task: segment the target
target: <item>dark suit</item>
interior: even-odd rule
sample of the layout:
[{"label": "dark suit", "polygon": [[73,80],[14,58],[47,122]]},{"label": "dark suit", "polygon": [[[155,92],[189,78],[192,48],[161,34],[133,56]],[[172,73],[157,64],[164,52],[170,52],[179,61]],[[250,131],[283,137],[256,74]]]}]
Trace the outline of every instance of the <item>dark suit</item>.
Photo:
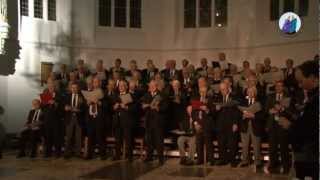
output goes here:
[{"label": "dark suit", "polygon": [[[290,171],[289,170],[289,151],[288,144],[289,146],[288,134],[288,130],[287,130],[283,128],[278,124],[277,119],[281,116],[291,119],[289,116],[289,106],[284,109],[276,115],[270,114],[269,111],[272,108],[277,104],[279,104],[279,101],[275,98],[277,98],[277,94],[273,93],[268,96],[266,103],[266,114],[268,114],[267,119],[267,126],[269,138],[269,143],[270,149],[269,147],[270,159],[270,170],[273,171],[277,164],[278,158],[278,145],[280,145],[280,149],[281,163],[282,164],[285,171],[286,172]],[[283,92],[282,99],[289,97],[284,93]]]},{"label": "dark suit", "polygon": [[114,71],[118,72],[120,74],[121,78],[124,78],[126,74],[126,72],[124,68],[122,67],[118,68],[118,69],[114,67],[111,67],[109,71],[109,74],[110,72],[112,79],[113,77],[112,76]]},{"label": "dark suit", "polygon": [[238,103],[236,98],[230,93],[227,100],[222,94],[219,94],[219,99],[218,103],[221,103],[221,108],[220,110],[216,110],[215,114],[217,114],[216,121],[216,127],[217,127],[219,155],[220,159],[223,163],[234,163],[235,161],[238,145],[238,139],[239,131],[233,131],[233,125],[235,125],[239,126],[239,121],[241,118],[241,112],[238,110],[237,105]]},{"label": "dark suit", "polygon": [[[113,117],[114,119],[114,129],[116,141],[116,146],[115,151],[116,153],[114,158],[119,159],[121,155],[121,149],[123,141],[126,145],[126,148],[124,152],[126,156],[129,160],[132,160],[133,156],[133,128],[135,123],[134,120],[134,102],[130,102],[132,103],[127,104],[127,109],[119,107],[120,108],[116,109]],[[119,98],[123,95],[119,95],[116,100],[116,103],[121,103],[121,98]]]},{"label": "dark suit", "polygon": [[282,70],[284,74],[284,84],[287,89],[288,89],[289,95],[293,96],[294,94],[295,96],[295,90],[299,88],[298,82],[297,81],[295,77],[295,69],[290,70],[287,68],[286,68],[282,69]]},{"label": "dark suit", "polygon": [[45,137],[46,151],[45,156],[48,157],[52,155],[52,149],[54,145],[55,149],[56,156],[60,156],[61,154],[61,148],[63,143],[64,131],[63,113],[63,101],[61,95],[56,92],[54,97],[53,99],[55,103],[51,105],[50,104],[46,105],[45,104],[43,108],[44,114],[44,127]]},{"label": "dark suit", "polygon": [[180,81],[181,79],[181,72],[179,70],[175,69],[165,69],[161,71],[161,73],[163,77],[166,82],[170,82],[172,80],[176,79]]},{"label": "dark suit", "polygon": [[151,159],[153,154],[153,150],[156,149],[160,161],[163,161],[164,138],[164,134],[165,114],[167,112],[168,104],[168,100],[162,93],[158,92],[157,93],[154,97],[149,93],[145,94],[142,98],[142,103],[146,104],[150,104],[154,99],[159,97],[160,101],[159,106],[159,111],[149,108],[144,109],[145,113],[145,122],[146,133],[147,155],[147,159]]},{"label": "dark suit", "polygon": [[[70,110],[72,111],[66,111],[65,116],[65,123],[66,131],[65,129],[66,135],[66,144],[65,153],[66,155],[70,155],[73,146],[72,141],[72,140],[74,136],[75,144],[75,150],[78,155],[80,155],[81,151],[82,129],[84,127],[86,102],[81,94],[68,94],[66,98],[65,105],[65,106],[69,106],[75,109],[77,109],[76,111]],[[71,97],[74,96],[74,98]]]},{"label": "dark suit", "polygon": [[142,78],[142,82],[146,85],[150,82],[151,78],[152,80],[154,76],[157,72],[158,74],[158,69],[156,68],[152,70],[144,69],[143,69],[141,74]]},{"label": "dark suit", "polygon": [[[37,109],[39,110],[33,110],[29,111],[28,118],[27,117],[26,127],[28,127],[21,132],[21,137],[19,141],[19,150],[21,155],[25,153],[26,144],[29,140],[31,143],[31,155],[36,155],[37,145],[38,142],[40,141],[43,134],[42,130],[43,130],[44,115],[41,109]],[[33,126],[37,128],[31,128],[32,124],[39,124],[35,126]]]},{"label": "dark suit", "polygon": [[[104,119],[103,106],[102,100],[99,100],[100,104],[97,104],[96,109],[97,114],[95,115],[91,114],[90,111],[90,105],[88,106],[87,115],[87,124],[88,128],[87,132],[88,136],[88,159],[92,158],[94,151],[94,147],[97,143],[99,146],[99,153],[102,159],[106,156],[106,120]],[[91,109],[95,109],[92,105]],[[94,110],[91,111],[94,112]]]},{"label": "dark suit", "polygon": [[[193,121],[194,122],[198,123],[202,128],[202,130],[197,132],[196,130],[196,146],[198,157],[198,162],[199,164],[203,163],[204,159],[204,152],[203,154],[204,143],[206,146],[206,155],[207,159],[210,163],[214,161],[213,152],[213,138],[215,122],[214,121],[213,114],[214,110],[213,101],[212,97],[206,96],[206,100],[207,102],[206,104],[210,112],[206,112],[201,110],[193,109],[192,113],[192,117]],[[200,101],[200,95],[197,95],[191,98],[193,100]]]},{"label": "dark suit", "polygon": [[184,125],[185,127],[184,120],[186,117],[186,108],[188,104],[189,100],[187,95],[185,91],[183,91],[179,90],[177,97],[178,101],[177,102],[175,93],[171,87],[169,94],[170,106],[170,121],[168,121],[168,126],[166,126],[170,129],[168,130],[181,129]]},{"label": "dark suit", "polygon": [[319,89],[320,88],[316,87],[307,94],[309,99],[306,103],[304,108],[297,120],[293,121],[290,130],[289,128],[290,133],[289,135],[295,157],[295,164],[296,176],[300,179],[304,179],[305,176],[310,176],[314,179],[319,179]]}]

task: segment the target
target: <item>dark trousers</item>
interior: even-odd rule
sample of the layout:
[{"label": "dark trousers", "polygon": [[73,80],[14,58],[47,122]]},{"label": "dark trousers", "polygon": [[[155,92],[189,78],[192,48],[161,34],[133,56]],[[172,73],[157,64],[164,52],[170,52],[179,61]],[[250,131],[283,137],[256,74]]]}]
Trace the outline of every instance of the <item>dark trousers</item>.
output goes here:
[{"label": "dark trousers", "polygon": [[70,154],[71,153],[73,148],[72,148],[74,144],[72,142],[74,136],[75,145],[75,147],[74,149],[77,155],[80,155],[81,151],[82,133],[82,128],[79,124],[79,122],[76,116],[72,116],[70,120],[66,125],[66,147],[65,152],[66,154]]},{"label": "dark trousers", "polygon": [[21,137],[19,143],[19,149],[20,153],[25,153],[26,146],[27,142],[30,142],[31,146],[31,154],[34,155],[35,155],[37,150],[37,145],[39,141],[40,143],[41,137],[41,131],[39,130],[35,130],[27,129],[21,132]]},{"label": "dark trousers", "polygon": [[296,173],[296,177],[300,180],[302,180],[306,177],[312,177],[313,179],[314,180],[318,180],[319,178],[319,166],[318,162],[295,162],[294,165]]},{"label": "dark trousers", "polygon": [[100,156],[105,156],[106,154],[106,136],[105,127],[101,120],[97,118],[90,118],[87,124],[88,126],[88,133],[87,131],[88,139],[88,155],[90,158],[93,154],[95,145],[98,144],[99,148],[99,152]]},{"label": "dark trousers", "polygon": [[213,137],[212,133],[204,132],[200,132],[196,133],[196,149],[198,157],[198,162],[201,162],[201,164],[204,160],[204,145],[206,145],[206,156],[207,161],[211,162],[214,160],[213,151]]},{"label": "dark trousers", "polygon": [[155,149],[156,149],[158,156],[159,160],[163,160],[164,158],[163,152],[164,150],[164,135],[163,128],[159,127],[156,128],[148,127],[146,129],[146,135],[147,153],[147,157],[148,159],[152,158],[154,148]]},{"label": "dark trousers", "polygon": [[269,136],[270,156],[270,168],[274,168],[277,166],[278,162],[278,147],[280,144],[280,150],[281,164],[283,167],[285,171],[289,171],[290,165],[290,160],[289,151],[288,144],[289,146],[288,137],[288,131],[285,130],[279,127],[275,127],[270,130]]},{"label": "dark trousers", "polygon": [[63,145],[64,132],[63,123],[61,122],[55,122],[57,123],[48,124],[45,129],[45,137],[46,155],[50,156],[52,153],[52,148],[55,147],[55,151],[56,155],[60,155],[61,153],[62,143]]},{"label": "dark trousers", "polygon": [[231,130],[229,131],[220,131],[218,132],[218,136],[217,138],[218,142],[219,156],[220,160],[229,163],[229,162],[231,163],[235,161],[238,145],[238,135],[236,132],[232,132]]},{"label": "dark trousers", "polygon": [[115,156],[118,158],[120,158],[121,154],[121,148],[123,143],[125,143],[125,148],[126,146],[125,152],[126,158],[131,159],[132,159],[133,155],[133,140],[132,131],[132,127],[124,127],[119,126],[114,129],[116,141],[115,152]]}]

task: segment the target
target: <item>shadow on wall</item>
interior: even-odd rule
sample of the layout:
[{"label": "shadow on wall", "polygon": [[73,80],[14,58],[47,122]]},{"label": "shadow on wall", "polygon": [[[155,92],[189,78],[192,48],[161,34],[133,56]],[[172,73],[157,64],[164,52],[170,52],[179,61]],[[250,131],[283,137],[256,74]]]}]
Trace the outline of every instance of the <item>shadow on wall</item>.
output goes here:
[{"label": "shadow on wall", "polygon": [[[0,75],[6,76],[11,75],[15,73],[15,68],[16,60],[19,58],[20,50],[21,49],[19,44],[18,37],[18,1],[16,0],[2,0],[1,3],[3,3],[2,5],[4,12],[6,9],[7,18],[3,19],[7,19],[7,23],[9,26],[7,37],[2,40],[4,45],[3,44],[3,49],[1,54],[0,55]],[[7,6],[3,5],[3,4],[7,3]]]}]

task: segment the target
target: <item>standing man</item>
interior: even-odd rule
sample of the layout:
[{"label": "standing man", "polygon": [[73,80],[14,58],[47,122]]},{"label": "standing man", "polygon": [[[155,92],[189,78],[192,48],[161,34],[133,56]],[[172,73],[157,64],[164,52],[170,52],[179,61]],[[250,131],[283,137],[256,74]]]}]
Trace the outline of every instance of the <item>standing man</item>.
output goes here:
[{"label": "standing man", "polygon": [[69,159],[71,157],[71,153],[73,144],[72,143],[72,139],[76,140],[75,141],[75,150],[76,156],[81,157],[82,128],[84,124],[84,119],[85,105],[85,101],[81,94],[79,92],[79,87],[77,83],[73,83],[71,86],[71,93],[67,95],[65,104],[64,108],[66,113],[65,113],[66,135],[66,145],[64,157],[65,159]]},{"label": "standing man", "polygon": [[238,126],[241,115],[240,111],[237,108],[237,102],[235,97],[231,93],[231,87],[224,82],[220,83],[220,93],[219,98],[221,104],[216,105],[217,120],[218,142],[219,146],[218,147],[219,151],[219,155],[220,161],[218,161],[217,165],[226,165],[230,163],[232,167],[237,167],[236,156],[238,145],[238,136],[239,128]]},{"label": "standing man", "polygon": [[303,89],[307,91],[308,97],[302,112],[301,111],[297,119],[291,122],[285,117],[280,118],[279,124],[284,128],[289,130],[289,138],[290,138],[294,154],[294,165],[296,172],[296,177],[300,179],[304,179],[306,177],[311,177],[315,180],[319,179],[319,66],[318,62],[314,61],[307,61],[298,67],[295,73],[297,79],[300,85]]},{"label": "standing man", "polygon": [[164,162],[163,148],[164,134],[164,127],[165,113],[167,110],[168,104],[162,94],[158,90],[158,86],[157,81],[153,80],[149,82],[149,92],[143,97],[142,98],[142,107],[145,112],[146,120],[145,124],[146,128],[146,135],[147,153],[147,157],[144,162],[147,162],[152,161],[153,150],[156,149],[158,154],[159,162],[162,165]]}]

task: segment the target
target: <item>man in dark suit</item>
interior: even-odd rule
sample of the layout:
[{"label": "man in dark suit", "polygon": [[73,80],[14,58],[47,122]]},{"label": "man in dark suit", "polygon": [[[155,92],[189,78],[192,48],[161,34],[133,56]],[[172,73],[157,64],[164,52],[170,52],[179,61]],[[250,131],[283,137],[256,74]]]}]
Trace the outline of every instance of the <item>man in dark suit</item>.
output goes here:
[{"label": "man in dark suit", "polygon": [[254,152],[254,156],[255,172],[262,167],[261,159],[260,154],[261,141],[261,137],[263,130],[263,123],[261,118],[263,116],[261,103],[257,100],[257,89],[254,87],[250,87],[246,90],[247,98],[243,99],[238,107],[242,113],[242,118],[239,123],[240,127],[242,147],[242,162],[240,163],[240,167],[244,167],[248,166],[250,161],[249,156],[250,138],[253,145]]},{"label": "man in dark suit", "polygon": [[26,156],[25,150],[27,142],[30,141],[31,143],[31,153],[30,157],[32,158],[36,157],[37,149],[37,144],[41,139],[42,135],[43,125],[44,118],[43,113],[40,107],[40,100],[36,99],[32,101],[32,110],[30,110],[28,116],[27,121],[24,127],[24,129],[21,133],[21,136],[19,142],[19,152],[17,156],[17,158],[21,158]]},{"label": "man in dark suit", "polygon": [[289,118],[289,107],[291,99],[284,90],[284,85],[282,81],[278,81],[275,85],[275,93],[269,95],[267,99],[265,108],[267,116],[267,126],[266,126],[269,137],[269,143],[270,163],[266,173],[274,173],[276,172],[278,157],[278,147],[280,144],[280,149],[281,165],[283,169],[283,173],[286,174],[289,172],[290,165],[289,156],[289,147],[288,149],[289,142],[288,135],[288,131],[279,125],[279,118],[283,116]]},{"label": "man in dark suit", "polygon": [[212,64],[213,68],[215,68],[219,67],[224,73],[226,75],[230,73],[230,69],[231,63],[228,63],[227,59],[226,61],[226,57],[225,53],[219,53],[218,56],[218,61],[213,61]]},{"label": "man in dark suit", "polygon": [[101,81],[102,88],[103,86],[104,88],[107,83],[107,81],[109,78],[109,72],[105,69],[103,65],[103,61],[102,60],[98,60],[96,64],[96,67],[94,73],[93,71],[93,76],[97,76]]},{"label": "man in dark suit", "polygon": [[287,118],[284,117],[280,118],[279,123],[282,127],[289,130],[289,136],[292,146],[295,158],[294,163],[297,178],[302,179],[306,177],[312,177],[312,179],[319,179],[319,63],[316,61],[310,60],[312,61],[307,61],[298,67],[295,73],[297,79],[302,88],[307,91],[308,97],[303,109],[295,120],[291,121]]},{"label": "man in dark suit", "polygon": [[150,81],[150,80],[154,78],[154,76],[158,73],[158,69],[154,66],[153,61],[150,59],[148,59],[147,62],[147,66],[144,70],[143,68],[141,75],[142,75],[142,81],[146,86]]},{"label": "man in dark suit", "polygon": [[294,63],[292,59],[287,59],[286,64],[286,68],[285,68],[282,70],[284,74],[284,84],[287,89],[288,89],[289,95],[294,96],[295,92],[295,90],[299,88],[297,81],[295,77],[295,68],[293,67]]},{"label": "man in dark suit", "polygon": [[241,112],[238,110],[237,105],[238,103],[236,97],[232,95],[231,90],[231,86],[223,82],[220,85],[220,91],[218,104],[216,105],[216,109],[215,113],[217,114],[216,121],[217,132],[218,136],[218,141],[219,155],[220,161],[216,165],[225,165],[230,163],[232,167],[237,167],[236,156],[238,145],[238,139],[239,121],[241,117]]},{"label": "man in dark suit", "polygon": [[153,150],[156,149],[158,154],[159,162],[162,165],[164,162],[163,148],[164,148],[163,142],[164,140],[164,127],[165,113],[167,110],[168,104],[167,100],[163,95],[158,89],[157,81],[153,80],[149,82],[149,92],[142,97],[142,107],[145,112],[146,141],[147,147],[147,157],[144,162],[152,161]]},{"label": "man in dark suit", "polygon": [[199,77],[204,76],[205,78],[208,74],[208,70],[209,66],[208,68],[208,63],[206,58],[202,58],[200,61],[200,65],[201,65],[200,67],[196,69],[197,76]]},{"label": "man in dark suit", "polygon": [[166,82],[170,82],[171,80],[176,79],[181,80],[181,76],[180,71],[176,69],[176,61],[174,60],[169,60],[166,65],[166,69],[162,70],[161,73],[163,77]]},{"label": "man in dark suit", "polygon": [[[103,97],[97,97],[94,99],[89,100],[91,101],[87,101],[88,107],[86,119],[87,118],[88,133],[87,131],[88,137],[88,153],[85,159],[89,160],[93,158],[94,148],[97,143],[99,146],[99,153],[101,161],[106,159],[106,122],[104,118],[103,107]],[[93,91],[101,91],[101,95],[103,92],[101,88],[101,82],[99,78],[95,77],[94,79],[93,77]]]},{"label": "man in dark suit", "polygon": [[189,100],[185,91],[181,88],[181,84],[180,81],[176,80],[173,80],[171,84],[171,87],[169,93],[170,106],[172,111],[171,112],[171,119],[169,123],[169,130],[180,129],[182,129],[183,124],[181,124],[185,121],[183,121],[186,117],[186,108],[188,104]]},{"label": "man in dark suit", "polygon": [[[208,92],[208,88],[205,86],[201,86],[195,96],[192,97],[191,101],[192,111],[191,115],[193,120],[193,124],[195,128],[196,143],[197,155],[198,155],[197,164],[199,165],[204,163],[204,144],[206,147],[206,153],[207,161],[208,161],[210,165],[214,165],[213,148],[213,135],[214,131],[213,106],[212,98],[209,96]],[[194,104],[199,104],[197,105]]]},{"label": "man in dark suit", "polygon": [[[126,148],[123,153],[124,153],[126,158],[131,162],[133,161],[133,128],[135,123],[133,118],[134,112],[134,105],[133,98],[129,92],[128,94],[128,85],[126,81],[120,81],[119,86],[119,94],[117,98],[115,103],[113,104],[113,108],[115,112],[114,115],[114,129],[116,141],[115,155],[113,159],[114,160],[120,160],[122,143],[123,144],[124,142],[126,146]],[[129,97],[127,100],[123,97]]]},{"label": "man in dark suit", "polygon": [[114,72],[118,72],[121,78],[124,78],[125,76],[125,72],[126,72],[124,68],[122,67],[121,66],[122,62],[121,59],[117,58],[114,63],[114,66],[110,68],[109,72],[111,73],[109,74],[113,74]]},{"label": "man in dark suit", "polygon": [[66,143],[64,158],[67,159],[71,157],[72,147],[73,147],[72,140],[73,138],[75,142],[75,152],[76,156],[80,157],[81,156],[82,134],[82,129],[84,125],[85,107],[86,109],[85,102],[85,101],[83,97],[80,93],[79,91],[79,87],[77,83],[73,83],[71,86],[71,93],[67,95],[65,102],[64,108],[65,112]]}]

